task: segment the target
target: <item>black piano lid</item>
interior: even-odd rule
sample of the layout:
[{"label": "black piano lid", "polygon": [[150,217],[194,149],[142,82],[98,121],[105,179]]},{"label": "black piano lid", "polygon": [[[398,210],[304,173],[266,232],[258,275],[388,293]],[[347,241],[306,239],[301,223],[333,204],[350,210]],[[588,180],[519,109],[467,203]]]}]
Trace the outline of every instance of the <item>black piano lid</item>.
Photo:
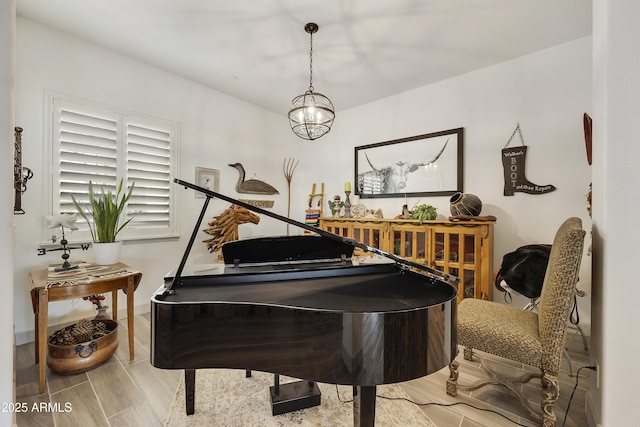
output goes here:
[{"label": "black piano lid", "polygon": [[[349,262],[353,249],[357,248],[388,258],[403,268],[417,270],[429,277],[444,281],[456,287],[460,280],[458,277],[439,271],[376,248],[368,246],[353,239],[338,235],[308,224],[302,223],[235,199],[182,180],[174,178],[174,183],[199,192],[205,195],[205,200],[199,216],[184,254],[178,267],[173,276],[172,283],[165,290],[163,294],[155,296],[160,299],[181,286],[182,275],[187,260],[211,198],[217,198],[260,214],[267,216],[312,232],[334,243],[327,243],[328,248],[334,244],[334,249],[349,246],[348,256],[341,256],[341,262]],[[237,243],[242,246],[245,243]]]}]

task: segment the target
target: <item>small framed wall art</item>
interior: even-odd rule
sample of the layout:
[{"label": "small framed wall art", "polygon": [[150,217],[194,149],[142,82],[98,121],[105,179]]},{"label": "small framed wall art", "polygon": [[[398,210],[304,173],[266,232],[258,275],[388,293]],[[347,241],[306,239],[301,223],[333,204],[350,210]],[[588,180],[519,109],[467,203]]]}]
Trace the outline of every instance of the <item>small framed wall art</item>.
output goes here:
[{"label": "small framed wall art", "polygon": [[[216,169],[212,169],[200,167],[196,167],[196,174],[195,181],[197,185],[211,191],[218,192],[219,188],[220,171]],[[205,195],[199,192],[195,192],[195,198],[205,198]]]}]

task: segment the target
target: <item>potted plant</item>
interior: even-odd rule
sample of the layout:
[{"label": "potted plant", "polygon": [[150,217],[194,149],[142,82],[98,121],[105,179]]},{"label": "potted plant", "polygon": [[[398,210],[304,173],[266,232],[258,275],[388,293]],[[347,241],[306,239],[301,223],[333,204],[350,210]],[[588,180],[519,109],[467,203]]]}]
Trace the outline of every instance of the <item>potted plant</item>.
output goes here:
[{"label": "potted plant", "polygon": [[422,205],[415,206],[411,213],[412,218],[419,220],[421,225],[425,220],[435,220],[437,217],[437,208],[431,205],[425,204],[420,204]]},{"label": "potted plant", "polygon": [[[123,193],[123,180],[121,179],[118,185],[115,195],[110,191],[105,192],[102,186],[99,193],[94,192],[92,181],[89,182],[89,200],[88,205],[82,206],[72,194],[73,203],[77,211],[88,224],[92,239],[97,264],[105,265],[118,263],[119,255],[122,242],[115,240],[118,234],[133,218],[127,219],[124,223],[120,224],[121,215],[128,201],[131,197],[135,182],[127,191]],[[108,254],[103,254],[104,250]]]}]

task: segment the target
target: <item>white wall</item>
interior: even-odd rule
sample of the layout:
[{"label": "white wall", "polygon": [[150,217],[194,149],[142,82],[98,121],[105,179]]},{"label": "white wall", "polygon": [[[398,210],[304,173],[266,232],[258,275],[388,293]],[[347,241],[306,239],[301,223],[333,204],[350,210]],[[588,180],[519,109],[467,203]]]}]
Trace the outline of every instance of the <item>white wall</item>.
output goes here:
[{"label": "white wall", "polygon": [[[250,172],[281,189],[273,211],[286,215],[286,182],[281,171],[284,157],[294,157],[301,160],[292,181],[292,217],[302,220],[312,182],[325,182],[327,199],[343,192],[344,181],[353,181],[353,147],[361,145],[458,127],[465,127],[465,191],[477,194],[484,202],[483,214],[497,215],[495,263],[499,263],[503,254],[527,243],[551,242],[556,228],[569,215],[583,218],[585,228],[590,228],[585,199],[591,177],[584,150],[581,115],[591,107],[591,37],[584,38],[524,57],[346,111],[339,111],[331,133],[313,143],[293,137],[285,116],[274,114],[227,96],[20,18],[18,24],[16,107],[17,122],[25,128],[25,144],[41,145],[42,138],[43,90],[49,89],[178,121],[181,125],[181,177],[191,180],[195,166],[218,168],[222,173],[222,192],[233,196],[237,173],[226,164],[240,160]],[[43,162],[40,149],[26,147],[25,162],[37,170],[25,208],[29,214],[17,219],[18,239],[16,266],[16,328],[18,333],[32,331],[32,315],[26,288],[26,269],[55,261],[57,255],[35,256],[40,229],[46,210],[40,197],[45,181],[37,173]],[[190,192],[180,199],[181,241],[149,242],[125,245],[123,260],[139,268],[146,275],[135,299],[141,310],[148,309],[148,297],[160,284],[165,271],[178,261],[199,206]],[[529,148],[526,176],[536,184],[553,184],[559,189],[550,194],[504,196],[501,151],[519,121]],[[89,308],[84,302],[62,302],[53,304],[50,322],[55,323],[82,317]],[[265,235],[285,232],[285,226],[265,218],[259,226],[240,226],[243,235]],[[362,199],[369,208],[382,208],[387,218],[397,215],[405,199]],[[448,196],[421,199],[437,207],[443,216],[448,215]],[[583,263],[580,288],[590,291],[589,261]],[[589,298],[580,300],[581,321],[589,325]],[[194,258],[200,262],[209,258],[202,244]],[[211,210],[213,216],[225,207],[218,203]],[[246,123],[240,124],[236,117],[242,117]]]},{"label": "white wall", "polygon": [[640,380],[636,357],[640,349],[638,337],[638,302],[640,298],[640,290],[635,279],[639,256],[637,250],[639,233],[633,222],[640,207],[640,200],[636,196],[640,179],[637,166],[640,155],[640,129],[638,125],[640,90],[638,79],[640,72],[638,17],[640,13],[640,3],[634,0],[595,0],[594,5],[594,153],[594,266],[593,270],[594,296],[594,330],[591,357],[600,367],[600,388],[596,385],[595,375],[591,376],[590,388],[587,397],[587,407],[593,414],[593,425],[616,426],[632,425],[637,418],[638,402],[637,384]]},{"label": "white wall", "polygon": [[[0,334],[0,389],[0,402],[8,403],[15,402],[15,351],[8,351],[14,347],[14,322],[13,287],[7,285],[13,283],[13,255],[14,235],[12,206],[14,195],[12,184],[13,180],[14,100],[15,44],[15,0],[10,0],[6,2],[0,2],[0,59],[0,91],[0,134],[0,149],[4,154],[0,155],[0,168],[3,172],[0,189],[0,200],[4,201],[0,214],[0,283],[5,285],[2,292],[3,297],[0,303],[0,323],[2,330]],[[6,426],[14,423],[14,413],[7,411],[0,411],[0,425]]]},{"label": "white wall", "polygon": [[[221,192],[235,196],[234,186],[239,174],[228,163],[243,162],[250,176],[256,175],[280,189],[280,195],[270,198],[276,201],[274,211],[286,215],[286,181],[282,173],[282,164],[285,157],[301,157],[303,147],[289,128],[285,118],[115,53],[84,42],[18,16],[17,38],[16,123],[23,127],[24,164],[33,169],[34,175],[23,201],[25,215],[15,217],[16,232],[15,289],[15,322],[19,342],[33,338],[33,318],[26,277],[29,269],[60,261],[59,251],[38,257],[36,250],[42,238],[40,231],[50,210],[45,205],[43,194],[48,181],[43,172],[47,159],[43,158],[44,124],[44,92],[48,90],[179,122],[181,144],[179,178],[194,182],[196,166],[219,169],[221,173]],[[162,277],[179,262],[197,218],[203,199],[196,199],[191,191],[179,189],[180,240],[150,241],[134,243],[126,242],[123,248],[122,260],[140,270],[144,276],[135,298],[138,313],[148,311],[150,294],[162,285]],[[49,324],[57,324],[89,316],[93,307],[84,300],[55,302],[50,304]],[[254,225],[239,226],[241,235],[285,233],[285,226],[263,218],[259,227]],[[190,262],[211,263],[213,258],[200,241],[209,237],[200,232]],[[229,207],[227,202],[211,201],[205,221]],[[72,251],[73,259],[93,259],[90,251]],[[293,183],[302,173],[305,163],[301,161]],[[119,307],[126,307],[122,294]]]},{"label": "white wall", "polygon": [[[591,223],[587,210],[586,196],[591,180],[591,170],[587,162],[582,121],[583,112],[591,112],[591,37],[586,37],[568,43],[428,86],[403,93],[344,112],[339,111],[330,138],[318,140],[323,149],[315,152],[315,164],[319,172],[334,169],[333,173],[323,173],[330,194],[342,193],[343,181],[353,181],[354,146],[390,140],[459,127],[465,127],[464,164],[464,191],[478,195],[483,202],[483,214],[496,216],[494,263],[498,266],[504,254],[524,244],[537,243],[551,243],[556,230],[563,220],[571,216],[581,217],[585,230],[590,230]],[[513,196],[503,196],[504,178],[500,154],[519,121],[528,150],[526,162],[526,177],[537,185],[554,184],[558,190],[541,196],[517,193]],[[388,199],[369,199],[359,199],[369,208],[382,208],[386,218],[400,214],[404,198]],[[449,197],[409,198],[410,208],[418,201],[436,206],[440,215],[449,216]],[[590,293],[590,257],[584,257],[578,288]],[[590,297],[579,298],[580,323],[588,328],[590,321]],[[502,292],[494,292],[494,300],[503,301]],[[526,299],[518,298],[512,303],[524,306]],[[520,143],[516,135],[510,146]]]}]

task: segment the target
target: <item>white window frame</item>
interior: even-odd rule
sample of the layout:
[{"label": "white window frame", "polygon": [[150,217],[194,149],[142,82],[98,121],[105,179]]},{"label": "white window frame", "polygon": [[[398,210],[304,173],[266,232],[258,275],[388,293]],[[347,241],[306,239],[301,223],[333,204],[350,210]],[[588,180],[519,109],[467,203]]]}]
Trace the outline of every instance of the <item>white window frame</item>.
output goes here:
[{"label": "white window frame", "polygon": [[[62,199],[61,194],[60,128],[59,113],[61,109],[76,111],[88,116],[105,117],[115,122],[115,148],[116,153],[113,165],[115,176],[108,175],[105,180],[117,183],[123,178],[125,188],[130,178],[137,183],[130,204],[136,199],[143,201],[152,199],[154,188],[145,189],[135,177],[129,175],[140,174],[143,169],[130,169],[135,145],[129,138],[128,126],[139,126],[145,130],[160,129],[162,134],[167,136],[168,147],[161,149],[165,157],[168,148],[168,165],[164,164],[163,177],[160,199],[166,199],[168,189],[168,205],[163,212],[159,214],[162,220],[160,226],[149,220],[151,210],[135,215],[133,220],[118,234],[118,240],[139,240],[173,238],[179,237],[177,201],[178,193],[176,185],[172,183],[172,178],[177,175],[179,144],[179,126],[176,122],[68,96],[46,91],[45,96],[45,176],[50,176],[49,185],[45,184],[48,214],[53,216],[63,213],[75,213],[76,210]],[[71,242],[91,242],[91,237],[86,222],[77,214],[77,226],[81,229],[71,232],[65,229],[65,237]],[[50,230],[45,222],[43,229],[43,242],[51,243],[52,235],[60,236],[60,230]],[[135,207],[125,209],[121,223],[126,220],[127,215],[136,212]],[[160,162],[150,154],[148,159],[151,166]],[[82,164],[91,168],[90,161]],[[94,186],[94,191],[100,191],[100,187]],[[164,175],[168,181],[164,187]],[[86,188],[82,184],[82,192]],[[87,181],[92,177],[88,174]]]}]

